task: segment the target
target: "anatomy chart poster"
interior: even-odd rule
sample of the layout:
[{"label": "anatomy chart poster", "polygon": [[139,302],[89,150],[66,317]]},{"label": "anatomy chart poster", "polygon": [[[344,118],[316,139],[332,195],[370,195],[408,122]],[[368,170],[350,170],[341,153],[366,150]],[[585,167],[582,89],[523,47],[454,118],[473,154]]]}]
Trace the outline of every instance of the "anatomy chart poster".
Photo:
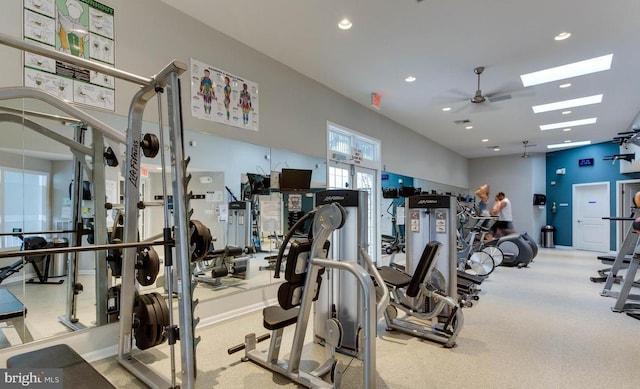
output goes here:
[{"label": "anatomy chart poster", "polygon": [[[115,66],[114,9],[94,0],[24,0],[24,40],[55,50],[85,59],[102,63],[108,66]],[[24,85],[44,90],[72,103],[80,104],[115,111],[115,86],[114,77],[25,51],[24,56]]]},{"label": "anatomy chart poster", "polygon": [[242,128],[258,131],[259,120],[258,101],[258,84],[236,76],[191,58],[191,108],[192,116],[202,119],[209,120]]}]

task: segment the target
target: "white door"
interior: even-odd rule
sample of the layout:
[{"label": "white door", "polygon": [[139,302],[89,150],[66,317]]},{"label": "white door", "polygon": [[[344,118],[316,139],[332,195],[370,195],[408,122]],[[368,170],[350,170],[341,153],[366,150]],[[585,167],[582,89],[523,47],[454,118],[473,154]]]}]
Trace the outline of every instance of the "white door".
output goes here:
[{"label": "white door", "polygon": [[328,188],[339,189],[347,189],[362,190],[368,192],[368,252],[373,261],[377,263],[379,251],[374,249],[381,246],[379,235],[377,219],[380,213],[376,212],[377,206],[377,192],[374,188],[380,187],[377,178],[377,171],[350,164],[332,162],[333,166],[329,166],[328,175]]},{"label": "white door", "polygon": [[376,250],[373,248],[381,246],[381,242],[377,241],[379,237],[377,220],[378,214],[375,210],[379,209],[376,202],[377,200],[376,196],[379,191],[374,190],[379,187],[376,179],[377,175],[375,170],[360,167],[356,167],[355,170],[356,175],[355,180],[355,185],[354,189],[366,191],[368,194],[368,239],[369,245],[367,250],[370,257],[375,261],[380,250]]},{"label": "white door", "polygon": [[610,217],[610,191],[608,182],[601,183],[581,184],[573,185],[573,247],[580,250],[603,252],[608,252],[610,245],[610,221],[603,219],[603,217]]}]

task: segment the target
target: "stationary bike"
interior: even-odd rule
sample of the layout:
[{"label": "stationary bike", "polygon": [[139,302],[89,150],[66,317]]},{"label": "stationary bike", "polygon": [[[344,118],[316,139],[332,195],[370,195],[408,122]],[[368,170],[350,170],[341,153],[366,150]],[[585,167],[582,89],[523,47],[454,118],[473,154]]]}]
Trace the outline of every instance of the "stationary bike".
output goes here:
[{"label": "stationary bike", "polygon": [[484,239],[492,224],[497,220],[497,216],[481,217],[466,214],[467,220],[465,224],[471,224],[468,234],[463,234],[465,226],[461,227],[458,233],[458,244],[459,248],[457,253],[458,265],[459,270],[481,276],[487,276],[495,270],[495,267],[502,263],[504,255],[501,249],[496,246],[488,246],[484,244]]}]

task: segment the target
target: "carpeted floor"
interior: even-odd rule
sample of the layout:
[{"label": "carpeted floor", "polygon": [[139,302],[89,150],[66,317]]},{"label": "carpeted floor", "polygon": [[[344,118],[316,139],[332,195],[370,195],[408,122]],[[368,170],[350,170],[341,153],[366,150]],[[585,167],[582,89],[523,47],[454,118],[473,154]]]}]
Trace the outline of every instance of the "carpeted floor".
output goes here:
[{"label": "carpeted floor", "polygon": [[[618,388],[637,388],[640,384],[640,322],[624,314],[611,312],[614,299],[599,296],[603,285],[590,282],[589,277],[596,274],[596,270],[603,267],[595,258],[597,253],[559,249],[540,249],[539,255],[529,267],[523,269],[499,267],[482,285],[480,300],[471,308],[464,308],[465,323],[454,349],[445,349],[439,345],[395,332],[387,332],[382,321],[378,324],[377,355],[377,387],[397,389],[434,388],[472,388],[476,389],[523,388],[529,389]],[[263,334],[261,313],[257,312],[196,331],[203,339],[197,349],[198,376],[196,382],[198,388],[263,388],[298,387],[283,377],[261,368],[250,362],[240,362],[241,353],[229,356],[226,349],[242,342],[246,333]],[[146,387],[130,375],[112,358],[94,363],[95,367],[117,387],[127,388]],[[138,353],[138,358],[163,375],[169,376],[170,366],[167,346]],[[342,388],[362,388],[362,362],[341,355],[347,369],[342,382]],[[312,343],[309,332],[303,360],[310,365],[312,357],[322,354],[321,347]],[[282,355],[287,355],[288,339],[283,342]],[[258,349],[267,349],[268,342],[258,344]]]}]

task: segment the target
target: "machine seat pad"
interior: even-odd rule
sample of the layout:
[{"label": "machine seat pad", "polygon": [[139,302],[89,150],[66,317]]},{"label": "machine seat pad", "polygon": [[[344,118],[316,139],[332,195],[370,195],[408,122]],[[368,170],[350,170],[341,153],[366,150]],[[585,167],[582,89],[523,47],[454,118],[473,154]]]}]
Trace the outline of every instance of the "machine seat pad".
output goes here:
[{"label": "machine seat pad", "polygon": [[458,279],[458,284],[460,284],[461,280],[468,281],[473,283],[479,285],[488,277],[486,276],[480,276],[472,274],[467,273],[463,271],[458,270],[457,273]]},{"label": "machine seat pad", "polygon": [[409,285],[411,281],[411,277],[405,273],[387,266],[378,268],[378,269],[381,276],[386,283],[393,286],[397,288],[403,288]]},{"label": "machine seat pad", "polygon": [[297,322],[297,319],[299,311],[297,307],[286,310],[277,305],[273,305],[275,306],[270,306],[263,309],[263,324],[266,329],[270,330],[274,330],[286,327]]},{"label": "machine seat pad", "polygon": [[10,357],[7,361],[7,368],[59,368],[63,369],[63,384],[65,388],[84,389],[116,388],[112,384],[70,347],[64,344],[60,344]]},{"label": "machine seat pad", "polygon": [[7,320],[13,318],[26,316],[26,309],[20,300],[7,289],[0,289],[0,320]]},{"label": "machine seat pad", "polygon": [[[615,256],[601,255],[603,256],[598,256],[597,259],[601,261],[601,263],[605,264],[606,265],[611,265],[615,262],[616,258]],[[631,256],[627,255],[623,260],[623,264],[629,264]]]}]

